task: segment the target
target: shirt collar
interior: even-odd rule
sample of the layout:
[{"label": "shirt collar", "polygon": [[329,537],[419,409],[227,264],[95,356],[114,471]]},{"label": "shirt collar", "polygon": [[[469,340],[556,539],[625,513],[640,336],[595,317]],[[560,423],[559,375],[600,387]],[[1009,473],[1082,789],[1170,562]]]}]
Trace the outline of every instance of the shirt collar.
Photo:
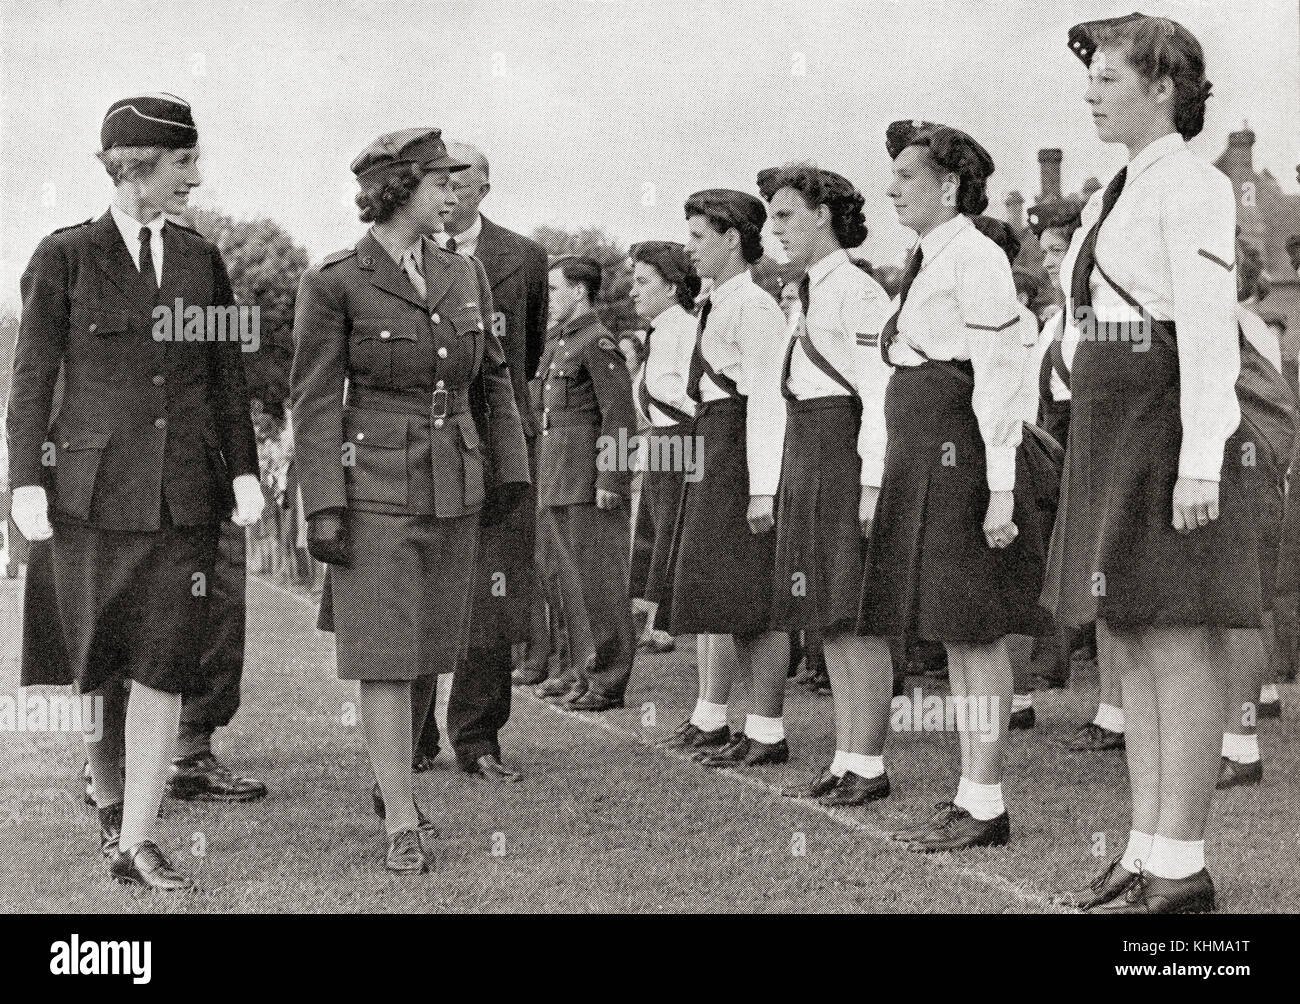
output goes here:
[{"label": "shirt collar", "polygon": [[1162,157],[1185,147],[1186,143],[1182,136],[1177,132],[1172,132],[1153,141],[1141,150],[1128,164],[1126,179],[1126,183],[1131,183],[1135,177]]},{"label": "shirt collar", "polygon": [[967,216],[959,213],[956,217],[933,230],[920,240],[924,263],[930,261],[967,226],[972,226]]},{"label": "shirt collar", "polygon": [[679,303],[674,303],[649,322],[649,326],[657,330],[667,323],[671,323],[679,318],[679,315],[685,317],[686,312]]},{"label": "shirt collar", "polygon": [[138,241],[140,228],[147,226],[155,234],[160,234],[166,220],[162,214],[149,224],[144,224],[133,218],[113,202],[110,206],[110,212],[119,229],[125,237],[128,233],[133,241]]},{"label": "shirt collar", "polygon": [[455,236],[458,243],[477,240],[482,230],[482,215],[476,215],[474,222],[461,234]]},{"label": "shirt collar", "polygon": [[808,267],[807,272],[810,287],[818,282],[841,264],[849,263],[848,254],[842,249],[838,249]]},{"label": "shirt collar", "polygon": [[572,334],[580,330],[590,324],[599,322],[597,311],[593,310],[576,318],[571,319],[563,323],[560,327],[560,334],[567,336]]},{"label": "shirt collar", "polygon": [[386,251],[397,265],[401,266],[406,255],[414,251],[415,260],[418,267],[423,268],[423,255],[422,238],[417,238],[413,245],[398,253],[394,253],[386,244],[375,236],[372,228],[370,235],[378,246]]},{"label": "shirt collar", "polygon": [[753,285],[753,280],[748,267],[736,276],[713,288],[710,293],[709,298],[715,306],[745,287]]}]

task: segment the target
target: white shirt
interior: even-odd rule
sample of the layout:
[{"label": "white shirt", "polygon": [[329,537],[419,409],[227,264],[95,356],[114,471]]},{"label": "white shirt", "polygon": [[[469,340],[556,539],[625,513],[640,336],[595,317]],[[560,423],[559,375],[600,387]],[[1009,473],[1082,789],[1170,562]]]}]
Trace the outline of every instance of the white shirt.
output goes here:
[{"label": "white shirt", "polygon": [[[861,485],[880,487],[885,455],[884,395],[891,371],[881,358],[878,336],[892,312],[885,290],[850,260],[844,250],[837,250],[808,267],[810,309],[806,320],[801,311],[795,314],[788,337],[795,338],[805,331],[817,350],[858,392],[863,408],[857,447],[862,462]],[[796,345],[791,355],[788,388],[799,400],[831,396],[845,396],[844,388],[809,361],[803,350]]]},{"label": "white shirt", "polygon": [[482,229],[482,216],[477,214],[474,222],[462,234],[452,235],[444,231],[437,234],[436,239],[439,246],[445,248],[448,238],[454,236],[456,241],[456,253],[468,257],[475,255],[477,250],[477,242]]},{"label": "white shirt", "polygon": [[[1079,329],[1073,324],[1068,322],[1063,309],[1050,320],[1054,338],[1060,338],[1062,359],[1067,371],[1071,370],[1079,339]],[[1071,399],[1071,391],[1053,367],[1050,372],[1049,384],[1053,402],[1063,402]]]},{"label": "white shirt", "polygon": [[898,338],[891,344],[889,358],[892,365],[918,366],[928,358],[938,360],[970,360],[974,370],[972,405],[985,446],[987,480],[991,492],[1014,490],[1015,456],[1021,437],[1020,396],[1024,351],[1018,329],[1020,314],[1011,269],[1004,251],[979,232],[967,217],[961,214],[921,238],[922,264],[898,319]]},{"label": "white shirt", "polygon": [[[1194,155],[1180,135],[1174,132],[1149,143],[1128,165],[1124,189],[1098,235],[1095,253],[1100,268],[1137,300],[1152,318],[1176,323],[1182,431],[1178,473],[1182,477],[1218,482],[1226,441],[1241,421],[1234,385],[1241,365],[1237,338],[1235,250],[1236,206],[1232,181],[1213,166]],[[1133,322],[1140,319],[1094,268],[1090,281],[1095,317],[1104,322]],[[1061,269],[1061,284],[1067,288],[1084,238],[1100,216],[1103,190],[1098,190],[1088,202]]]},{"label": "white shirt", "polygon": [[[110,203],[110,213],[121,234],[127,249],[137,270],[140,270],[141,243],[139,237],[140,227],[147,226],[132,218],[114,203]],[[156,281],[160,288],[162,283],[163,251],[162,230],[166,220],[162,215],[147,225],[151,232],[150,245]]]},{"label": "white shirt", "polygon": [[[751,496],[775,496],[779,480],[787,409],[779,387],[786,337],[786,320],[777,303],[754,282],[748,269],[712,289],[709,295],[712,307],[701,341],[701,352],[718,373],[735,381],[739,393],[748,397],[746,444]],[[706,374],[700,380],[700,396],[705,402],[723,399],[729,396]]]},{"label": "white shirt", "polygon": [[1042,357],[1049,338],[1045,335],[1040,339],[1037,317],[1027,306],[1019,305],[1019,322],[1016,328],[1023,351],[1023,357],[1019,404],[1019,413],[1022,420],[1036,425],[1039,400],[1039,383],[1038,378]]},{"label": "white shirt", "polygon": [[[694,414],[695,404],[686,391],[689,370],[697,333],[697,319],[675,303],[653,320],[649,355],[637,376],[633,394],[640,410],[641,385],[645,384],[653,398],[690,415]],[[651,403],[648,414],[641,414],[652,426],[662,427],[677,424],[675,420]]]}]

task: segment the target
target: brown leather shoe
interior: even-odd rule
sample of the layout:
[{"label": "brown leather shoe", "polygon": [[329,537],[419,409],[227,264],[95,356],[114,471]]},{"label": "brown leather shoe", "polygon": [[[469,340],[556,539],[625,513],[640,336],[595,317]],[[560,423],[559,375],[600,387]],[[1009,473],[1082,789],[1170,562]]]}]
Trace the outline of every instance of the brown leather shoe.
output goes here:
[{"label": "brown leather shoe", "polygon": [[841,778],[827,769],[816,779],[804,785],[782,788],[781,793],[782,797],[803,798],[820,798],[830,793],[839,785]]},{"label": "brown leather shoe", "polygon": [[1109,750],[1123,750],[1125,746],[1125,734],[1104,728],[1093,722],[1089,722],[1081,728],[1065,742],[1066,749],[1077,752],[1099,752]]},{"label": "brown leather shoe", "polygon": [[1108,903],[1123,895],[1136,878],[1136,874],[1121,866],[1122,853],[1113,858],[1105,869],[1086,886],[1081,889],[1060,892],[1049,897],[1053,904],[1087,910]]},{"label": "brown leather shoe", "polygon": [[209,751],[173,761],[169,783],[169,793],[174,799],[185,800],[231,802],[246,802],[258,800],[266,796],[267,792],[266,786],[259,781],[236,776]]},{"label": "brown leather shoe", "polygon": [[688,720],[681,729],[659,744],[661,748],[687,750],[705,750],[723,747],[731,740],[731,733],[727,725],[711,731],[704,731]]},{"label": "brown leather shoe", "polygon": [[891,833],[890,838],[898,842],[909,843],[926,835],[935,829],[945,826],[953,814],[958,811],[952,801],[942,801],[934,806],[935,811],[922,823]]},{"label": "brown leather shoe", "polygon": [[137,884],[158,892],[191,891],[196,888],[194,882],[188,877],[176,870],[168,859],[153,841],[144,839],[126,850],[118,849],[110,859],[110,874],[114,880],[127,884]]},{"label": "brown leather shoe", "polygon": [[955,811],[943,826],[935,828],[931,832],[908,843],[907,850],[920,853],[933,853],[955,851],[975,847],[1002,846],[1009,842],[1010,832],[1009,815],[1005,812],[991,820],[976,820],[965,810],[954,807]]},{"label": "brown leather shoe", "polygon": [[1220,773],[1216,785],[1217,789],[1222,790],[1237,786],[1260,786],[1262,779],[1262,759],[1251,763],[1241,763],[1234,761],[1227,757],[1222,757]]},{"label": "brown leather shoe", "polygon": [[830,807],[839,807],[860,805],[888,797],[890,793],[890,784],[886,772],[874,778],[864,778],[851,771],[847,771],[834,790],[819,798],[820,804]]},{"label": "brown leather shoe", "polygon": [[547,698],[548,702],[560,706],[566,706],[570,703],[577,700],[587,692],[588,686],[586,682],[581,679],[571,684],[570,689],[561,695],[555,696]]},{"label": "brown leather shoe", "polygon": [[1179,914],[1212,912],[1216,909],[1215,890],[1207,870],[1203,869],[1197,873],[1184,879],[1166,879],[1139,872],[1122,896],[1088,910],[1089,914],[1117,915],[1122,914]]},{"label": "brown leather shoe", "polygon": [[1256,706],[1256,720],[1267,718],[1280,718],[1281,714],[1281,699],[1265,702],[1258,702]]},{"label": "brown leather shoe", "polygon": [[389,837],[385,865],[388,871],[398,874],[423,874],[429,872],[429,864],[421,846],[419,831],[411,829],[405,829],[393,834]]},{"label": "brown leather shoe", "polygon": [[513,685],[531,687],[543,684],[547,679],[547,674],[545,670],[532,670],[525,668],[512,670],[511,679]]}]

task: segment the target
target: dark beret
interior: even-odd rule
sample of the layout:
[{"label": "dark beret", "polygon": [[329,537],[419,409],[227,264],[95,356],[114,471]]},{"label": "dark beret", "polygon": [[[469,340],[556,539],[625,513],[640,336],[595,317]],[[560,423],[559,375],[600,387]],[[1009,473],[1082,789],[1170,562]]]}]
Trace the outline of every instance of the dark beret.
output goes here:
[{"label": "dark beret", "polygon": [[896,158],[906,147],[920,142],[929,147],[932,159],[943,168],[969,178],[985,180],[994,173],[995,167],[993,159],[986,149],[970,135],[958,129],[943,125],[915,120],[892,123],[886,134],[886,148],[891,158]]},{"label": "dark beret", "polygon": [[418,127],[400,130],[382,135],[370,143],[351,163],[350,168],[359,179],[369,174],[404,164],[417,163],[430,170],[445,169],[454,172],[469,168],[469,164],[450,157],[441,138],[441,129],[429,127]]},{"label": "dark beret", "polygon": [[710,189],[695,193],[688,198],[685,205],[686,216],[705,215],[720,219],[739,230],[761,231],[766,219],[766,212],[763,202],[758,198],[743,192],[727,189]]},{"label": "dark beret", "polygon": [[1068,39],[1070,49],[1086,66],[1090,66],[1097,46],[1097,38],[1107,30],[1126,24],[1148,19],[1146,14],[1134,13],[1124,17],[1103,19],[1077,24],[1069,30]]},{"label": "dark beret", "polygon": [[1082,204],[1076,198],[1065,198],[1058,200],[1053,200],[1031,207],[1027,216],[1029,229],[1033,232],[1036,238],[1041,238],[1045,230],[1052,228],[1067,228],[1071,233],[1081,225]]},{"label": "dark beret", "polygon": [[899,120],[892,123],[886,129],[886,149],[891,160],[896,158],[907,146],[911,145],[919,135],[933,131],[939,126],[935,123],[919,120]]},{"label": "dark beret", "polygon": [[198,133],[192,117],[190,105],[181,98],[165,93],[156,93],[125,98],[115,102],[109,107],[101,126],[101,146],[105,151],[117,146],[149,146],[173,149],[183,149],[195,146],[198,141]]},{"label": "dark beret", "polygon": [[655,268],[666,283],[673,285],[684,285],[693,289],[692,296],[699,290],[699,281],[682,244],[668,241],[647,241],[633,245],[628,254],[634,262],[643,262]]}]

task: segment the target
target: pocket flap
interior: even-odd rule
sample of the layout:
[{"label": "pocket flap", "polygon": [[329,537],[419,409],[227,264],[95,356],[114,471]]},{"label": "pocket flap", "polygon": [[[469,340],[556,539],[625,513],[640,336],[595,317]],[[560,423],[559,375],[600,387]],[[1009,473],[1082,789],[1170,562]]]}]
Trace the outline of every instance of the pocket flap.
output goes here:
[{"label": "pocket flap", "polygon": [[394,449],[405,448],[407,444],[408,416],[396,413],[345,408],[344,414],[343,429],[345,442],[350,442],[364,447]]},{"label": "pocket flap", "polygon": [[78,432],[76,433],[65,433],[64,438],[60,440],[59,445],[61,449],[68,451],[91,450],[100,450],[106,447],[111,439],[112,433],[86,432]]},{"label": "pocket flap", "polygon": [[465,449],[471,451],[479,446],[480,440],[477,429],[472,416],[462,415],[457,418],[460,430],[462,442]]},{"label": "pocket flap", "polygon": [[92,312],[87,317],[87,333],[104,336],[120,334],[126,331],[128,327],[128,319],[125,312]]},{"label": "pocket flap", "polygon": [[459,312],[451,317],[451,322],[457,335],[474,334],[482,333],[484,326],[481,315],[477,308],[471,308]]},{"label": "pocket flap", "polygon": [[392,321],[380,320],[356,319],[353,323],[352,336],[357,341],[373,340],[388,343],[395,341],[417,341],[417,334],[412,330]]}]

